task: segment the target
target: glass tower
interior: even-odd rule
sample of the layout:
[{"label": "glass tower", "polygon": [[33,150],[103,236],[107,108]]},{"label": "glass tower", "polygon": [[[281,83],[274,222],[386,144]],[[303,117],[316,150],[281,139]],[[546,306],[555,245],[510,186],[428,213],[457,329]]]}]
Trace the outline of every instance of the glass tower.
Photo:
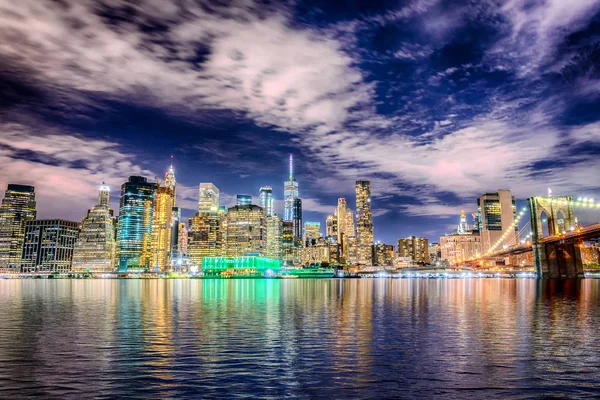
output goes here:
[{"label": "glass tower", "polygon": [[36,215],[36,205],[34,187],[25,185],[9,184],[5,193],[5,196],[0,207],[0,271],[13,272],[20,272],[21,260],[26,223],[35,219]]},{"label": "glass tower", "polygon": [[357,258],[358,264],[365,265],[372,265],[373,226],[372,221],[370,181],[361,180],[356,182],[356,226],[357,248]]},{"label": "glass tower", "polygon": [[203,213],[217,212],[219,205],[219,190],[214,184],[210,183],[200,183],[199,190],[199,195],[198,212]]},{"label": "glass tower", "polygon": [[289,166],[289,178],[285,181],[284,186],[284,221],[294,221],[295,217],[294,210],[294,200],[299,197],[298,183],[295,179],[293,175],[293,157],[290,153]]},{"label": "glass tower", "polygon": [[140,268],[150,268],[152,259],[152,224],[154,217],[155,201],[157,188],[157,184],[148,182],[147,178],[140,176],[132,176],[121,186],[121,193],[119,219],[117,233],[119,272],[126,272],[129,267]]},{"label": "glass tower", "polygon": [[274,211],[273,208],[274,204],[273,195],[273,189],[269,186],[265,186],[260,188],[259,197],[259,205],[263,208],[266,217],[270,217],[274,215]]},{"label": "glass tower", "polygon": [[238,194],[236,197],[236,205],[251,205],[252,203],[252,196],[250,195]]}]

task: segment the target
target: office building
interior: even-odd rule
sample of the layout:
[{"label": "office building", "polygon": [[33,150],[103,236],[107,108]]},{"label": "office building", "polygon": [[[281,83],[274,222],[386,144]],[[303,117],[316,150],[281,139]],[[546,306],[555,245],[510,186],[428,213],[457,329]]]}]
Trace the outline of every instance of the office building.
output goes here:
[{"label": "office building", "polygon": [[445,260],[451,265],[457,265],[467,260],[480,257],[482,253],[481,239],[479,233],[468,232],[464,234],[455,234],[442,236],[440,239],[439,248],[442,261]]},{"label": "office building", "polygon": [[178,228],[178,249],[181,255],[187,255],[188,253],[188,230],[186,225],[185,222],[180,222]]},{"label": "office building", "polygon": [[269,186],[264,186],[260,188],[259,195],[259,204],[263,209],[266,217],[270,217],[275,215],[274,212],[274,206],[273,189]]},{"label": "office building", "polygon": [[[481,196],[477,201],[479,230],[481,238],[482,252],[486,252],[499,242],[496,250],[506,246],[512,246],[519,243],[518,230],[517,226],[512,227],[516,217],[516,201],[510,190],[500,190],[496,193],[487,193]],[[510,229],[514,230],[514,234],[508,235],[502,240],[502,235]]]},{"label": "office building", "polygon": [[87,212],[87,216],[83,219],[80,232],[74,246],[72,264],[72,270],[76,271],[99,272],[112,272],[116,266],[115,256],[116,252],[115,229],[115,220],[113,216],[113,210],[109,209],[110,189],[103,181],[99,191],[98,203]]},{"label": "office building", "polygon": [[36,204],[34,187],[25,185],[9,184],[6,189],[5,196],[0,207],[0,272],[20,272],[21,260],[26,223],[35,219],[36,215]]},{"label": "office building", "polygon": [[240,206],[243,205],[251,205],[252,203],[252,197],[251,195],[239,194],[236,197],[236,205]]},{"label": "office building", "polygon": [[162,182],[158,184],[155,196],[155,205],[152,224],[152,268],[163,271],[167,270],[170,264],[171,249],[172,245],[171,239],[173,219],[173,209],[175,205],[175,195],[176,183],[173,166],[171,165]]},{"label": "office building", "polygon": [[372,265],[373,226],[372,221],[370,181],[361,180],[356,182],[356,226],[357,248],[357,254],[358,264],[363,265]]},{"label": "office building", "polygon": [[428,264],[430,263],[428,239],[424,237],[420,238],[413,236],[407,237],[409,238],[398,239],[398,257],[409,257],[416,263],[421,263]]},{"label": "office building", "polygon": [[273,215],[266,218],[266,257],[271,259],[282,260],[282,246],[283,224],[282,220],[278,215]]},{"label": "office building", "polygon": [[210,183],[200,183],[199,190],[199,199],[198,212],[203,213],[207,213],[214,212],[218,211],[219,207],[219,190],[214,184]]},{"label": "office building", "polygon": [[394,261],[396,257],[396,253],[395,250],[394,245],[389,245],[381,243],[378,243],[373,246],[373,253],[374,265],[379,266],[387,267],[388,266],[393,266]]},{"label": "office building", "polygon": [[257,254],[263,256],[266,252],[266,221],[263,209],[259,206],[255,205],[237,205],[228,209],[227,216],[226,245],[226,257],[241,257],[251,253],[255,255]]},{"label": "office building", "polygon": [[189,230],[187,233],[188,241],[186,254],[188,254],[191,263],[198,266],[202,265],[202,259],[205,257],[219,257],[225,255],[224,216],[215,212],[210,213],[198,213],[189,219]]},{"label": "office building", "polygon": [[326,237],[331,240],[331,239],[335,238],[336,243],[337,241],[337,231],[338,233],[337,224],[337,214],[335,213],[332,215],[328,215],[326,219]]},{"label": "office building", "polygon": [[46,219],[40,220],[27,221],[24,239],[21,266],[21,271],[26,273],[45,272],[57,272],[62,273],[71,271],[73,252],[79,231],[80,226],[79,222],[67,221],[59,219]]},{"label": "office building", "polygon": [[346,247],[345,242],[346,237],[355,235],[354,221],[353,214],[351,210],[348,206],[345,198],[339,198],[336,212],[337,228],[337,242],[341,245],[342,251],[342,256],[346,258],[346,254],[344,252]]},{"label": "office building", "polygon": [[282,259],[284,265],[289,266],[297,265],[301,263],[301,254],[302,240],[295,235],[295,225],[293,221],[283,221],[282,228]]},{"label": "office building", "polygon": [[173,260],[181,258],[184,253],[181,252],[179,246],[180,241],[179,238],[179,227],[182,221],[181,216],[181,209],[178,207],[173,207],[172,210],[171,235],[170,264],[173,265]]},{"label": "office building", "polygon": [[125,272],[130,268],[151,268],[152,258],[152,223],[154,219],[155,203],[157,184],[149,182],[144,176],[131,176],[121,187],[120,209],[117,233],[117,256],[119,267],[119,272]]},{"label": "office building", "polygon": [[301,241],[303,236],[302,212],[302,200],[299,198],[295,198],[293,204],[293,208],[294,214],[293,218],[294,232],[294,236]]},{"label": "office building", "polygon": [[297,216],[295,213],[295,201],[299,196],[299,192],[298,183],[295,179],[293,175],[293,157],[290,153],[289,164],[289,175],[288,180],[285,181],[284,186],[284,215],[283,220],[287,222],[296,220]]},{"label": "office building", "polygon": [[343,254],[344,254],[343,261],[348,265],[358,265],[358,247],[357,240],[356,236],[349,236],[345,238]]}]

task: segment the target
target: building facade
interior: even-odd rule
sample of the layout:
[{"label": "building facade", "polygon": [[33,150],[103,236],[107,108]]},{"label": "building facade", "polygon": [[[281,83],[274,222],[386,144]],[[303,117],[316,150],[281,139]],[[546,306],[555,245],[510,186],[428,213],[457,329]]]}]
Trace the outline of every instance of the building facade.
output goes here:
[{"label": "building facade", "polygon": [[496,193],[487,193],[478,198],[477,202],[478,212],[478,225],[481,238],[481,243],[483,254],[492,248],[497,242],[501,241],[496,249],[506,246],[511,246],[519,243],[518,230],[517,226],[514,227],[514,234],[508,235],[502,240],[503,233],[509,231],[515,220],[517,211],[515,198],[512,194],[510,190],[500,190]]},{"label": "building facade", "polygon": [[26,224],[21,263],[21,271],[26,273],[45,272],[58,272],[62,273],[71,271],[73,252],[78,235],[80,226],[79,222],[68,221],[59,219],[30,220]]},{"label": "building facade", "polygon": [[468,232],[465,234],[456,234],[441,236],[439,246],[442,260],[446,260],[451,265],[457,265],[468,259],[481,257],[482,253],[482,247],[480,234]]},{"label": "building facade", "polygon": [[176,183],[173,166],[171,166],[165,176],[165,178],[157,188],[155,198],[155,205],[152,226],[152,267],[161,271],[165,271],[170,264],[172,244],[172,227],[174,218],[173,209],[175,206],[175,197]]},{"label": "building facade", "polygon": [[196,215],[190,218],[188,222],[189,230],[187,233],[188,241],[186,254],[189,256],[191,264],[201,266],[203,257],[219,257],[225,255],[224,224],[224,216],[213,211],[212,213],[196,213]]},{"label": "building facade", "polygon": [[295,198],[293,204],[293,217],[294,235],[297,239],[301,241],[303,236],[303,230],[302,207],[302,200],[299,198]]},{"label": "building facade", "polygon": [[282,245],[283,225],[283,221],[278,215],[266,216],[266,257],[271,259],[282,260]]},{"label": "building facade", "polygon": [[116,252],[115,229],[115,220],[113,216],[113,210],[109,209],[110,192],[110,188],[103,183],[100,188],[99,193],[98,204],[92,207],[84,218],[81,225],[81,230],[74,246],[72,264],[72,270],[77,271],[100,272],[112,272],[116,266],[115,256]]},{"label": "building facade", "polygon": [[310,222],[308,221],[304,223],[304,233],[303,240],[305,243],[310,241],[311,242],[316,242],[320,237],[321,239],[322,235],[320,231],[320,223],[318,222]]},{"label": "building facade", "polygon": [[263,256],[266,252],[266,221],[263,209],[259,206],[255,205],[241,205],[229,208],[227,213],[226,254],[227,257],[241,257],[251,253]]},{"label": "building facade", "polygon": [[119,216],[117,234],[117,256],[120,272],[126,272],[128,268],[150,268],[152,261],[152,224],[154,219],[155,203],[157,184],[149,182],[144,176],[132,176],[121,186],[121,192]]},{"label": "building facade", "polygon": [[200,183],[199,188],[199,195],[198,212],[203,213],[217,212],[219,207],[219,203],[220,193],[218,188],[212,183]]},{"label": "building facade", "polygon": [[327,216],[326,221],[326,237],[329,238],[335,238],[335,239],[337,243],[337,216],[338,215],[335,214]]},{"label": "building facade", "polygon": [[398,257],[410,257],[415,263],[419,263],[430,264],[429,247],[428,239],[423,237],[419,238],[414,236],[410,236],[412,237],[398,239]]},{"label": "building facade", "polygon": [[236,205],[251,205],[252,203],[252,196],[250,195],[243,194],[240,194],[236,195]]},{"label": "building facade", "polygon": [[359,265],[372,265],[373,226],[372,221],[371,198],[370,181],[361,180],[356,182],[356,226],[357,248],[357,260]]},{"label": "building facade", "polygon": [[389,245],[381,243],[378,243],[373,246],[374,265],[379,266],[393,266],[394,261],[396,257],[395,247],[393,245]]},{"label": "building facade", "polygon": [[34,220],[36,216],[36,204],[34,187],[25,185],[9,184],[6,189],[5,196],[0,207],[0,271],[7,272],[19,272],[21,268],[21,261],[24,238],[27,222]]},{"label": "building facade", "polygon": [[284,183],[284,214],[283,221],[293,221],[297,220],[297,215],[295,212],[295,200],[299,198],[299,190],[298,183],[295,179],[293,173],[293,157],[290,153],[289,164],[289,175],[288,179]]},{"label": "building facade", "polygon": [[273,189],[269,186],[264,186],[260,188],[259,195],[259,204],[263,209],[266,217],[270,217],[275,215],[274,212],[274,206]]}]

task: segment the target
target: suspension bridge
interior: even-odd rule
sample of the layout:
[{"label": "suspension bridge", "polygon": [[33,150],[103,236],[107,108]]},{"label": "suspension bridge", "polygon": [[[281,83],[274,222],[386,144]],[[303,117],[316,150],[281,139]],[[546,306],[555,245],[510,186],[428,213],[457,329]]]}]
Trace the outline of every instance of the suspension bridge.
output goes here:
[{"label": "suspension bridge", "polygon": [[[600,215],[600,202],[596,202],[591,198],[579,198],[575,201],[572,196],[536,196],[528,199],[528,205],[519,210],[513,223],[505,230],[497,241],[480,256],[469,258],[466,262],[475,264],[490,260],[505,258],[510,256],[532,252],[535,270],[539,278],[580,278],[584,276],[581,248],[585,240],[600,238],[600,223],[584,226],[579,226],[574,213],[575,209],[597,210]],[[519,223],[528,217],[529,221],[519,230]],[[547,225],[547,235],[543,230]],[[527,230],[531,231],[525,234]]]}]

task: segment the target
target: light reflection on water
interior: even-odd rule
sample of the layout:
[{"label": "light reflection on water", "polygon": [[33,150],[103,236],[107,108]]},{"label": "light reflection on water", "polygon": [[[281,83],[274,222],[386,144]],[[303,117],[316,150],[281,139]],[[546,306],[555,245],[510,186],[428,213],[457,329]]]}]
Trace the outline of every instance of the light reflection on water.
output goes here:
[{"label": "light reflection on water", "polygon": [[600,322],[600,280],[546,281],[503,279],[456,280],[370,280],[249,280],[0,280],[0,398],[31,396],[82,398],[113,397],[163,398],[178,397],[304,397],[321,398],[368,397],[521,398],[562,393],[572,397],[595,395],[600,384],[600,351],[596,341]]}]

